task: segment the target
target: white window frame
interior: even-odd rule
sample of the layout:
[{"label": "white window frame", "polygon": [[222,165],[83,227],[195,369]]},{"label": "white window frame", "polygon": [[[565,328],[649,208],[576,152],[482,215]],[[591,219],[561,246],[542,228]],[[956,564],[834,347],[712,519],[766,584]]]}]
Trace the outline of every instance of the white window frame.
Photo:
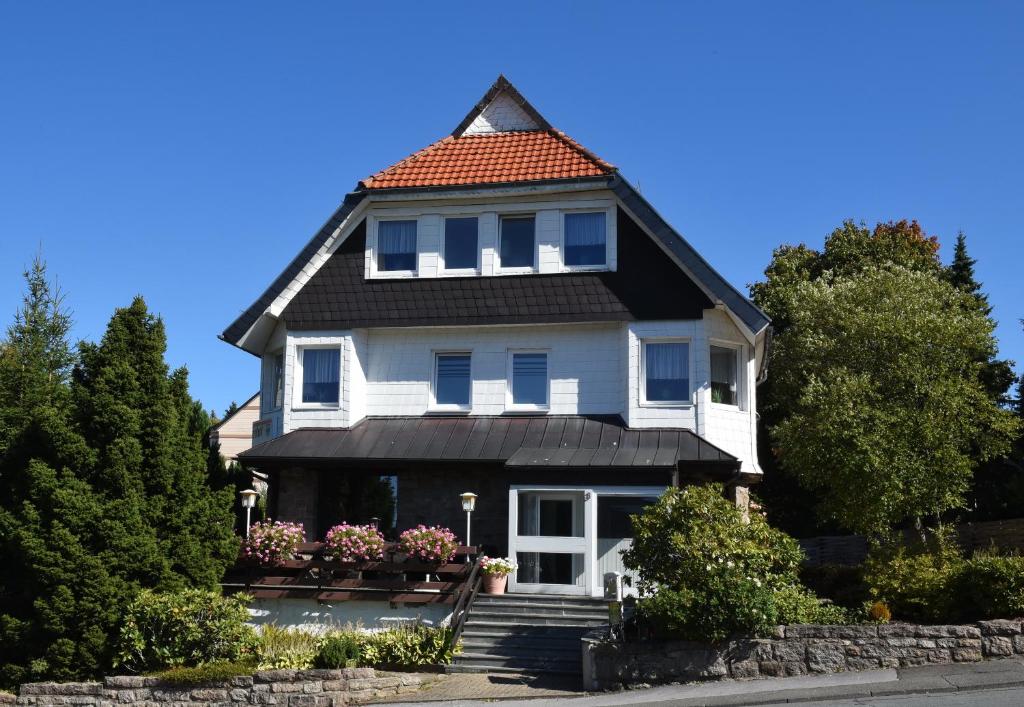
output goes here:
[{"label": "white window frame", "polygon": [[[495,253],[495,272],[499,274],[531,274],[539,271],[539,240],[538,235],[537,212],[525,212],[498,213],[498,223]],[[528,267],[523,266],[505,267],[501,261],[501,251],[503,223],[506,218],[512,220],[532,218],[534,224],[533,247],[533,258],[532,265]]]},{"label": "white window frame", "polygon": [[[407,278],[413,278],[418,277],[421,240],[421,224],[419,216],[411,215],[405,216],[399,215],[375,216],[369,218],[368,227],[372,229],[371,246],[371,276],[380,279],[394,278],[398,279]],[[416,225],[416,246],[415,257],[416,267],[410,270],[381,270],[378,265],[379,247],[379,223],[392,221],[413,221]]]},{"label": "white window frame", "polygon": [[[559,210],[559,250],[561,270],[565,272],[602,272],[610,270],[611,252],[613,246],[611,218],[613,213],[610,208],[571,208]],[[576,213],[605,213],[605,263],[597,265],[572,265],[566,263],[566,235],[565,220],[567,215]]]},{"label": "white window frame", "polygon": [[[744,410],[745,375],[744,352],[744,346],[735,342],[711,338],[708,342],[708,378],[709,402],[713,407],[728,410]],[[714,402],[710,397],[711,381],[711,346],[733,350],[736,366],[736,397],[737,401],[735,405]]]},{"label": "white window frame", "polygon": [[[293,399],[292,406],[293,410],[340,410],[342,397],[344,368],[344,347],[339,343],[334,344],[304,344],[295,346],[295,359],[293,375]],[[339,351],[339,361],[338,402],[332,403],[304,402],[302,398],[303,392],[303,374],[304,352],[311,349],[334,349]]]},{"label": "white window frame", "polygon": [[[508,349],[507,354],[506,397],[505,411],[514,413],[521,412],[527,413],[534,412],[546,412],[550,410],[551,402],[551,349],[520,348],[518,349]],[[514,354],[546,354],[546,401],[545,405],[523,404],[515,404],[513,396],[513,362]]]},{"label": "white window frame", "polygon": [[[552,585],[519,583],[516,572],[508,577],[509,591],[533,593],[580,594],[596,597],[603,597],[603,577],[596,575],[598,556],[597,547],[597,505],[599,497],[608,495],[617,496],[662,496],[667,486],[578,486],[531,484],[510,484],[508,506],[508,540],[509,556],[515,561],[518,552],[558,552],[584,555],[584,583],[582,587],[575,585]],[[583,493],[584,538],[563,538],[551,536],[518,536],[518,494],[522,492],[556,493],[560,492]]]},{"label": "white window frame", "polygon": [[[481,223],[482,213],[440,214],[440,245],[438,255],[438,270],[440,274],[451,276],[469,276],[480,275],[482,266]],[[457,219],[459,218],[472,218],[476,220],[477,227],[476,242],[476,265],[472,268],[448,268],[445,259],[445,255],[447,232],[446,228],[448,219]]]},{"label": "white window frame", "polygon": [[[430,390],[430,400],[428,409],[432,412],[462,412],[467,413],[472,410],[473,398],[473,381],[474,359],[472,350],[466,349],[442,349],[433,351],[431,360],[432,368]],[[439,404],[436,399],[438,362],[439,357],[448,355],[468,355],[470,359],[469,392],[469,401],[466,405],[454,404]]]},{"label": "white window frame", "polygon": [[[684,408],[693,406],[694,386],[694,347],[690,337],[645,337],[639,339],[640,351],[640,366],[638,383],[639,393],[639,405],[643,407],[674,408]],[[679,401],[648,401],[646,397],[646,372],[647,344],[657,344],[659,343],[684,343],[688,345],[688,399]]]}]

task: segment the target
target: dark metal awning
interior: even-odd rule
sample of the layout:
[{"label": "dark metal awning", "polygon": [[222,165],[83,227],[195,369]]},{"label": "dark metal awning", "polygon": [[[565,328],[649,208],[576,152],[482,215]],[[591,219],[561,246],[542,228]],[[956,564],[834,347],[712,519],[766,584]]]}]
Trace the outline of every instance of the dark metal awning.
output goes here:
[{"label": "dark metal awning", "polygon": [[303,428],[253,447],[239,455],[241,462],[254,466],[310,462],[477,462],[500,463],[511,468],[533,467],[538,468],[674,468],[683,463],[707,463],[739,470],[739,460],[688,430],[670,429],[633,429],[626,427],[620,416],[546,416],[370,417],[350,428]]}]

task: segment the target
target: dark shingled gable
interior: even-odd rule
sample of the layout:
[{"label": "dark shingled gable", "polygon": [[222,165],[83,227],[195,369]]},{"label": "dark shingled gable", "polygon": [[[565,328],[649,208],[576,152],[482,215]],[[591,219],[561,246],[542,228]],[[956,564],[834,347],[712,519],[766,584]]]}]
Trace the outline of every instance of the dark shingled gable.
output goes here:
[{"label": "dark shingled gable", "polygon": [[700,319],[705,308],[713,307],[710,300],[620,208],[618,212],[618,268],[617,272],[577,273],[489,277],[367,280],[364,275],[365,227],[364,220],[285,308],[282,317],[290,330],[340,329],[362,327],[545,323],[677,319]]}]

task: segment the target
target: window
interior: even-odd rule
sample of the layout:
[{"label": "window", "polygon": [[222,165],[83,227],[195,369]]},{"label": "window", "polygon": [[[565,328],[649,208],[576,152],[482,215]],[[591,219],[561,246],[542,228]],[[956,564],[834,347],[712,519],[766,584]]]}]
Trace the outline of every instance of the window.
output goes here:
[{"label": "window", "polygon": [[378,226],[378,244],[377,270],[382,271],[416,271],[417,243],[417,222],[413,219],[403,221],[379,221]]},{"label": "window", "polygon": [[435,355],[434,400],[435,406],[439,409],[469,409],[471,398],[471,353],[440,353]]},{"label": "window", "polygon": [[548,361],[547,354],[542,352],[513,352],[511,356],[511,407],[526,410],[541,410],[548,408]]},{"label": "window", "polygon": [[535,267],[535,221],[534,216],[518,217],[501,217],[500,224],[500,268],[527,268],[531,269]]},{"label": "window", "polygon": [[606,262],[606,212],[591,212],[589,213],[568,213],[564,215],[564,263],[568,266],[603,266]]},{"label": "window", "polygon": [[644,383],[645,401],[655,403],[690,403],[689,358],[689,344],[685,342],[649,342],[644,344]]},{"label": "window", "polygon": [[477,269],[479,249],[478,244],[478,219],[474,217],[445,218],[443,262],[445,270],[468,269]]},{"label": "window", "polygon": [[283,405],[283,400],[284,360],[284,356],[282,352],[273,356],[272,369],[271,389],[272,395],[271,401],[273,410],[280,409]]},{"label": "window", "polygon": [[729,405],[738,405],[737,367],[738,349],[712,345],[710,349],[710,365],[711,373],[710,377],[711,397],[711,402]]},{"label": "window", "polygon": [[300,349],[302,361],[301,402],[305,404],[315,404],[327,406],[337,405],[339,401],[340,377],[340,348],[306,348]]}]

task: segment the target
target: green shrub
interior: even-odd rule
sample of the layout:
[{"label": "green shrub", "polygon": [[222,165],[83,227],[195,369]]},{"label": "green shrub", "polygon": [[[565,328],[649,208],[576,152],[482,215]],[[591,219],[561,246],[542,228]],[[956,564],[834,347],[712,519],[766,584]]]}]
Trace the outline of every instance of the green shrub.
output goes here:
[{"label": "green shrub", "polygon": [[779,624],[847,624],[853,621],[852,612],[843,607],[830,602],[824,601],[806,588],[799,585],[792,585],[776,591],[773,598],[775,611],[775,622]]},{"label": "green shrub", "polygon": [[447,627],[430,627],[416,622],[395,627],[391,627],[363,635],[361,642],[361,665],[373,667],[408,668],[436,665],[450,664],[455,652],[450,645],[452,629]]},{"label": "green shrub", "polygon": [[118,636],[115,665],[136,672],[154,671],[179,666],[194,666],[221,661],[236,662],[255,655],[258,640],[254,630],[245,623],[249,617],[246,607],[251,598],[240,594],[224,597],[217,593],[198,590],[186,590],[175,593],[155,593],[147,590],[140,593],[129,605]]},{"label": "green shrub", "polygon": [[336,669],[348,667],[351,661],[355,661],[357,665],[361,654],[361,639],[359,635],[354,633],[345,631],[327,636],[323,641],[315,660],[315,667],[326,669]]},{"label": "green shrub", "polygon": [[272,623],[262,625],[259,635],[258,665],[259,669],[306,669],[312,667],[325,638],[325,636],[293,628],[285,628]]},{"label": "green shrub", "polygon": [[869,587],[864,578],[864,570],[862,566],[837,565],[821,565],[819,566],[802,566],[799,571],[800,582],[819,597],[827,598],[835,604],[855,612],[859,611],[869,596]]},{"label": "green shrub", "polygon": [[1014,556],[1000,556],[990,553],[980,553],[963,563],[953,581],[953,593],[956,598],[958,615],[965,620],[982,620],[998,618],[1015,618],[1024,616],[1024,557]]},{"label": "green shrub", "polygon": [[896,620],[918,622],[946,622],[958,619],[963,612],[954,594],[958,576],[965,566],[962,554],[947,532],[931,532],[924,541],[907,544],[879,546],[872,549],[865,563],[865,575],[871,599],[885,602]]},{"label": "green shrub", "polygon": [[693,640],[720,640],[733,633],[762,633],[784,620],[839,620],[844,613],[835,608],[824,608],[815,596],[799,586],[797,573],[803,554],[795,540],[768,525],[762,516],[755,514],[747,521],[739,510],[725,498],[720,484],[669,489],[657,502],[633,518],[634,538],[631,548],[623,553],[623,564],[635,573],[643,597],[637,603],[637,616],[656,636],[685,638]]},{"label": "green shrub", "polygon": [[237,662],[214,662],[195,667],[175,667],[155,674],[154,676],[167,683],[186,685],[191,685],[224,681],[243,675],[250,675],[258,668],[252,660]]}]

